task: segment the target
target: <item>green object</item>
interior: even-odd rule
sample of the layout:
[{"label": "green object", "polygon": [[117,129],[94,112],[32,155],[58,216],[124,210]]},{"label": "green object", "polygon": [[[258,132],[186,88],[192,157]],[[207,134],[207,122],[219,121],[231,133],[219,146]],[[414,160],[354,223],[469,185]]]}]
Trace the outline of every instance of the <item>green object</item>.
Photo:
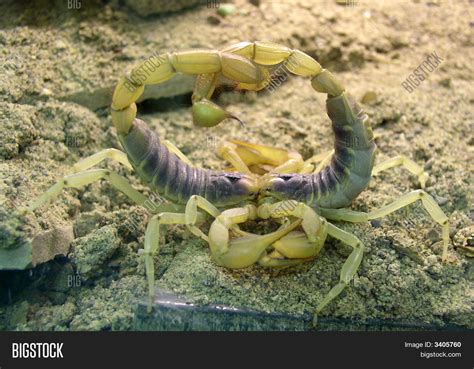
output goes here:
[{"label": "green object", "polygon": [[232,14],[235,13],[236,9],[235,5],[231,4],[221,4],[217,10],[217,13],[222,16],[224,17]]}]

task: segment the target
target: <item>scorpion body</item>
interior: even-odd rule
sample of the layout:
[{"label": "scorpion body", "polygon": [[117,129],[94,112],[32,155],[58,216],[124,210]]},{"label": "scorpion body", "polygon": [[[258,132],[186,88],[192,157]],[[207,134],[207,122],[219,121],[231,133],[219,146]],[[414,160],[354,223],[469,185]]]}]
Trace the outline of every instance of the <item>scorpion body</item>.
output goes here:
[{"label": "scorpion body", "polygon": [[[449,238],[449,220],[431,196],[422,190],[412,191],[384,207],[365,213],[344,208],[367,187],[372,174],[400,165],[418,177],[422,188],[427,175],[420,166],[406,157],[400,156],[374,166],[375,145],[371,128],[360,107],[350,99],[344,89],[332,74],[306,53],[269,42],[242,42],[221,50],[196,50],[155,55],[140,64],[118,82],[112,101],[112,119],[124,151],[107,149],[84,159],[74,165],[73,173],[65,176],[29,206],[27,210],[32,211],[53,198],[65,187],[80,187],[104,178],[138,204],[145,205],[147,198],[134,189],[124,178],[108,169],[89,169],[109,157],[136,171],[143,182],[172,203],[155,207],[145,233],[144,258],[149,291],[149,308],[154,298],[155,269],[153,257],[159,252],[160,224],[183,224],[195,235],[208,242],[213,261],[228,268],[242,268],[258,263],[265,267],[285,267],[314,259],[322,248],[328,235],[352,246],[352,251],[342,267],[339,281],[325,296],[316,307],[315,316],[344,289],[355,275],[362,260],[364,245],[358,238],[332,224],[328,220],[363,222],[382,217],[419,200],[431,216],[442,228],[443,260],[446,260]],[[209,100],[221,76],[231,80],[240,89],[258,91],[268,84],[270,76],[268,68],[281,64],[292,74],[310,78],[314,90],[327,94],[326,106],[335,137],[335,147],[330,163],[320,170],[299,154],[276,148],[236,141],[224,142],[218,150],[219,154],[233,166],[231,171],[221,172],[195,167],[173,144],[162,140],[141,120],[136,118],[136,102],[147,84],[160,83],[170,79],[178,72],[197,75],[192,101],[192,112],[194,124],[211,128],[228,118],[237,118]],[[250,220],[271,218],[282,224],[275,232],[261,235],[241,231],[238,225]],[[209,217],[213,218],[208,234],[204,234],[196,225]],[[151,63],[155,69],[144,68]]]}]

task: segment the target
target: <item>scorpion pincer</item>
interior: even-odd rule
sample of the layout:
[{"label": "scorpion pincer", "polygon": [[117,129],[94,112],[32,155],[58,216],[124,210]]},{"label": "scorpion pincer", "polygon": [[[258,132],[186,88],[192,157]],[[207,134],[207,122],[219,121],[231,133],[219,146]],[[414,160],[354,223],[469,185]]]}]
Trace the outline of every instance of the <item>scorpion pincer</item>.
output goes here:
[{"label": "scorpion pincer", "polygon": [[[67,175],[28,207],[31,212],[57,195],[64,187],[79,187],[104,178],[139,205],[148,199],[136,190],[121,176],[107,169],[89,169],[106,158],[113,159],[136,171],[141,180],[169,201],[159,206],[149,221],[145,235],[144,256],[151,308],[154,297],[155,269],[153,257],[159,252],[160,224],[185,224],[192,233],[209,243],[213,262],[228,268],[244,268],[257,263],[265,267],[286,267],[314,259],[322,248],[328,235],[351,246],[353,250],[343,265],[338,282],[316,306],[314,317],[345,288],[357,272],[364,253],[364,245],[357,237],[337,227],[328,221],[366,222],[386,215],[419,200],[431,216],[442,227],[443,261],[447,256],[449,237],[448,219],[432,197],[422,190],[416,190],[402,196],[390,204],[367,213],[345,209],[367,186],[372,175],[399,164],[418,177],[423,189],[427,175],[420,166],[404,156],[398,156],[374,167],[375,145],[371,128],[366,115],[362,114],[360,107],[350,99],[342,86],[332,74],[306,53],[269,42],[242,42],[221,50],[195,50],[155,55],[140,64],[119,81],[114,93],[112,104],[112,119],[124,152],[114,149],[106,149],[80,161],[74,165],[72,174]],[[136,103],[146,85],[166,82],[178,72],[197,75],[192,101],[192,115],[196,125],[210,127],[215,126],[227,118],[239,119],[209,100],[222,77],[234,82],[239,89],[259,91],[269,83],[271,66],[283,65],[290,73],[309,78],[314,90],[327,94],[326,106],[335,137],[334,153],[324,168],[317,167],[297,153],[272,147],[237,141],[224,142],[218,149],[218,154],[232,165],[231,171],[221,172],[196,167],[170,142],[161,139],[141,120],[136,117]],[[282,224],[275,232],[262,235],[241,231],[239,224],[256,219],[273,219]],[[207,235],[196,226],[210,217],[214,218]],[[152,71],[143,67],[150,60],[157,67]]]}]

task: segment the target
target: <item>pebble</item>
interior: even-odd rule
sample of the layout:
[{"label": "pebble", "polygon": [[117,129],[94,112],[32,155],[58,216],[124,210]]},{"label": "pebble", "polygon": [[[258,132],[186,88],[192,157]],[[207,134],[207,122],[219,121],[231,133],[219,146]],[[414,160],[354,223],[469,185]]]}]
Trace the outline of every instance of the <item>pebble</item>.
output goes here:
[{"label": "pebble", "polygon": [[363,96],[360,101],[365,104],[371,104],[377,101],[377,94],[373,91],[367,91]]},{"label": "pebble", "polygon": [[221,4],[217,11],[218,14],[224,17],[235,13],[236,9],[235,5],[231,4]]},{"label": "pebble", "polygon": [[439,196],[435,196],[435,198],[439,206],[444,206],[442,205],[448,204],[446,203],[450,200],[448,198]]},{"label": "pebble", "polygon": [[447,88],[451,87],[451,79],[449,78],[445,78],[441,80],[440,79],[439,84],[442,86]]},{"label": "pebble", "polygon": [[207,17],[207,22],[212,25],[219,25],[221,22],[220,18],[218,18],[218,17],[214,15],[209,15],[211,16]]},{"label": "pebble", "polygon": [[42,95],[46,96],[50,96],[52,95],[52,91],[51,90],[47,88],[43,88],[41,92]]},{"label": "pebble", "polygon": [[57,51],[63,50],[67,48],[67,46],[65,42],[61,40],[57,40],[54,45],[54,50]]},{"label": "pebble", "polygon": [[440,240],[440,235],[438,231],[433,228],[428,232],[428,233],[426,237],[431,241],[434,242]]},{"label": "pebble", "polygon": [[438,259],[436,255],[429,255],[426,259],[427,264],[430,265],[435,265],[438,261]]},{"label": "pebble", "polygon": [[376,219],[372,220],[371,219],[370,223],[372,226],[372,227],[376,228],[380,228],[381,226],[381,221]]}]

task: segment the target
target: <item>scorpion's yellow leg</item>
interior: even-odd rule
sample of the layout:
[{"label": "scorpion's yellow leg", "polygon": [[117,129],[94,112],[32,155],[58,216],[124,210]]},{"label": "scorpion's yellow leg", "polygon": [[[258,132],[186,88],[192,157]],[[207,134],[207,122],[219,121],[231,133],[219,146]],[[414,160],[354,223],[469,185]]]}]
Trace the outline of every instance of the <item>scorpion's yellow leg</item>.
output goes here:
[{"label": "scorpion's yellow leg", "polygon": [[326,220],[319,217],[310,207],[303,203],[292,200],[286,200],[272,204],[264,204],[259,207],[258,212],[259,217],[265,218],[278,218],[290,216],[298,218],[302,220],[302,227],[305,233],[299,232],[292,232],[274,243],[272,245],[277,252],[266,255],[259,261],[262,266],[286,266],[305,261],[318,255],[324,244],[327,234]]},{"label": "scorpion's yellow leg", "polygon": [[195,195],[192,195],[188,201],[185,208],[184,213],[178,213],[164,212],[153,216],[149,221],[145,235],[145,245],[144,249],[145,265],[149,293],[148,310],[151,310],[152,303],[154,298],[154,285],[155,279],[153,257],[159,250],[160,224],[179,224],[186,225],[192,233],[208,242],[208,237],[194,225],[205,220],[205,214],[198,211],[198,208],[203,209],[213,217],[217,217],[220,213],[218,209],[203,197]]},{"label": "scorpion's yellow leg", "polygon": [[228,162],[232,164],[233,168],[238,171],[247,174],[252,173],[263,174],[268,172],[273,173],[306,173],[312,171],[312,166],[304,162],[300,154],[296,152],[289,152],[286,150],[264,145],[259,145],[236,140],[222,142],[218,149],[218,155]]},{"label": "scorpion's yellow leg", "polygon": [[79,161],[73,165],[71,169],[71,173],[75,173],[89,169],[99,163],[107,159],[111,159],[119,162],[131,170],[133,169],[125,153],[119,150],[113,148],[109,148],[100,151],[94,154]]},{"label": "scorpion's yellow leg", "polygon": [[328,165],[334,153],[334,149],[332,149],[332,150],[315,155],[312,157],[306,160],[305,163],[307,165],[319,163],[314,169],[311,173],[317,173],[321,171],[326,165]]},{"label": "scorpion's yellow leg", "polygon": [[423,168],[412,160],[403,155],[399,155],[374,166],[371,174],[376,175],[385,170],[391,168],[398,166],[402,166],[406,169],[412,174],[417,176],[420,183],[421,188],[424,189],[428,175],[423,169]]},{"label": "scorpion's yellow leg", "polygon": [[442,229],[442,239],[443,245],[442,260],[446,262],[449,242],[449,227],[448,218],[433,198],[429,194],[422,190],[415,190],[402,196],[398,199],[387,205],[379,209],[374,210],[368,213],[353,211],[349,209],[321,209],[321,214],[328,219],[339,220],[353,222],[367,222],[367,221],[383,217],[415,202],[420,199],[423,206],[434,221],[441,225]]},{"label": "scorpion's yellow leg", "polygon": [[316,326],[317,322],[317,317],[324,307],[340,294],[353,278],[355,275],[359,267],[362,260],[364,249],[363,243],[355,236],[327,222],[327,230],[329,235],[347,244],[353,248],[353,250],[344,263],[340,275],[340,280],[338,284],[334,286],[317,306],[313,320],[313,325]]},{"label": "scorpion's yellow leg", "polygon": [[200,208],[208,213],[215,218],[220,215],[220,211],[211,203],[203,197],[196,195],[191,196],[186,205],[185,212],[185,223],[190,231],[195,235],[199,237],[208,242],[209,240],[208,238],[201,230],[194,226],[197,220],[198,212],[198,208]]},{"label": "scorpion's yellow leg", "polygon": [[209,242],[212,259],[219,265],[229,268],[244,268],[252,265],[258,261],[270,245],[283,237],[301,224],[301,219],[291,223],[282,225],[277,231],[264,235],[259,235],[248,233],[241,237],[231,239],[230,233],[235,225],[242,223],[250,219],[255,219],[257,212],[256,208],[251,204],[241,208],[234,208],[223,211],[215,220],[211,225],[209,232]]},{"label": "scorpion's yellow leg", "polygon": [[220,144],[217,150],[218,155],[225,160],[233,166],[228,170],[234,170],[241,173],[248,174],[252,173],[248,165],[239,154],[237,151],[237,145],[231,142],[225,141]]},{"label": "scorpion's yellow leg", "polygon": [[169,151],[175,154],[179,159],[183,161],[190,166],[194,166],[191,161],[187,158],[187,156],[180,151],[173,143],[168,140],[163,140],[162,143],[167,147]]},{"label": "scorpion's yellow leg", "polygon": [[[173,224],[187,224],[185,213],[178,213],[164,212],[152,216],[149,222],[145,233],[144,254],[145,268],[148,286],[148,310],[150,312],[155,294],[154,288],[155,284],[155,269],[153,259],[154,255],[159,252],[160,232],[160,225],[164,224],[168,225]],[[196,212],[194,220],[196,222],[201,222],[205,220],[205,214]]]},{"label": "scorpion's yellow leg", "polygon": [[27,211],[33,211],[45,203],[55,198],[60,193],[63,188],[78,188],[102,179],[107,179],[113,186],[126,195],[136,203],[141,205],[148,199],[132,187],[125,178],[112,171],[104,169],[91,169],[72,174],[66,175],[31,204],[28,206]]}]

